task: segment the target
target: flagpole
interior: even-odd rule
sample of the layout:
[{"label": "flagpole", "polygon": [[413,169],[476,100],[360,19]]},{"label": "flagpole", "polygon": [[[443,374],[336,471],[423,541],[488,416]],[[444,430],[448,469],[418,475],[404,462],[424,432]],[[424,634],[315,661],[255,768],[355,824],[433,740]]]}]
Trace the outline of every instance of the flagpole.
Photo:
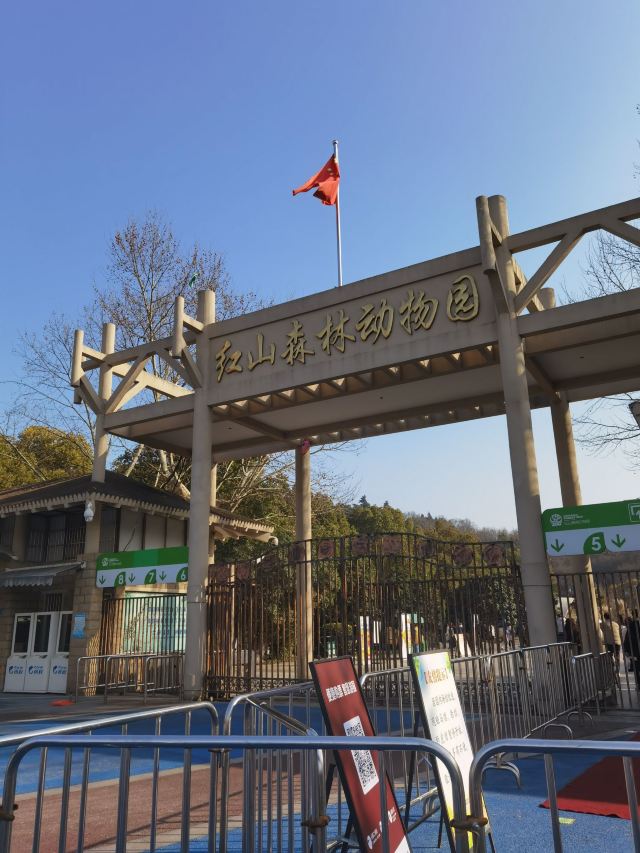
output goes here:
[{"label": "flagpole", "polygon": [[[340,202],[339,198],[340,194],[339,187],[338,188],[336,199],[336,224],[337,246],[338,272],[338,286],[342,286],[342,261],[341,238]],[[334,156],[337,164],[339,165],[338,149],[338,140],[333,140]]]}]

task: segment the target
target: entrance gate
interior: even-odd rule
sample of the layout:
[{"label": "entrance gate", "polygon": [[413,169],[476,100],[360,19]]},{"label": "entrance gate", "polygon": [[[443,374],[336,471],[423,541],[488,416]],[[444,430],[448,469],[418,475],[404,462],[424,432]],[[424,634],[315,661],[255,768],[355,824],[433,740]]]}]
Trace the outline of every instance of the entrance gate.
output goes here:
[{"label": "entrance gate", "polygon": [[279,686],[296,680],[296,580],[301,564],[311,577],[313,606],[313,658],[352,655],[359,673],[404,665],[409,651],[448,646],[457,656],[495,652],[527,644],[527,629],[520,576],[512,542],[468,543],[447,543],[415,534],[386,534],[317,539],[272,549],[262,557],[233,565],[225,564],[211,566],[208,590],[208,639],[207,688],[210,695],[220,697]]},{"label": "entrance gate", "polygon": [[170,593],[165,594],[161,593],[154,594],[125,592],[124,598],[105,598],[103,602],[101,629],[100,654],[105,655],[145,653],[162,654],[184,651],[186,631],[186,598],[184,594]]}]

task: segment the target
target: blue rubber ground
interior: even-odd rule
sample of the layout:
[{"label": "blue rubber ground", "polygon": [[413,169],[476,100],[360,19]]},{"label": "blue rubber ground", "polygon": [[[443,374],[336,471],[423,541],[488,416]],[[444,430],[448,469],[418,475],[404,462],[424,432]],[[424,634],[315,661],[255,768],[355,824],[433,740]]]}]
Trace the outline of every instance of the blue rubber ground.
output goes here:
[{"label": "blue rubber ground", "polygon": [[[550,811],[539,806],[547,797],[542,756],[523,759],[517,762],[521,772],[522,790],[517,789],[513,776],[505,771],[488,771],[485,777],[485,798],[492,827],[496,853],[545,853],[553,850]],[[593,815],[561,812],[561,828],[564,850],[585,853],[625,853],[633,849],[630,821]],[[563,757],[555,761],[557,788],[561,788],[598,760],[592,757]],[[411,849],[416,853],[436,850],[439,819],[437,814],[410,834]],[[229,851],[240,851],[242,847],[242,834],[240,830],[232,830],[229,837]],[[190,850],[194,853],[207,853],[207,837],[191,840]],[[172,845],[159,848],[164,853],[178,853],[180,847]],[[302,849],[298,822],[295,828],[296,849]],[[281,830],[286,841],[288,828],[286,820]],[[330,807],[327,813],[335,818],[334,810]],[[275,839],[275,827],[271,828]],[[278,849],[274,842],[272,849]]]},{"label": "blue rubber ground", "polygon": [[[119,755],[113,750],[102,750],[96,749],[91,752],[90,783],[119,778]],[[18,775],[17,793],[31,793],[37,789],[39,765],[39,751],[23,758]],[[0,727],[0,736],[33,732],[60,725],[60,718],[4,724]],[[49,752],[47,763],[46,788],[51,789],[61,787],[64,756],[60,749]],[[152,754],[150,750],[136,750],[132,758],[131,775],[139,775],[152,771]],[[192,715],[191,729],[193,734],[205,735],[210,733],[209,713],[196,711]],[[183,753],[179,750],[162,750],[161,771],[181,767],[183,763]],[[185,722],[183,715],[171,715],[163,721],[162,734],[184,734]],[[153,734],[155,723],[150,720],[138,722],[129,726],[128,734]],[[73,756],[71,784],[76,784],[81,781],[82,765],[82,754],[76,751]],[[0,779],[4,776],[5,768],[15,747],[0,749]],[[207,762],[210,756],[206,750],[194,750],[192,760],[194,764]],[[106,735],[120,733],[120,728],[108,728],[99,730]],[[235,727],[240,731],[241,720],[239,716]],[[220,720],[225,706],[219,706]],[[74,723],[82,720],[74,718]]]}]

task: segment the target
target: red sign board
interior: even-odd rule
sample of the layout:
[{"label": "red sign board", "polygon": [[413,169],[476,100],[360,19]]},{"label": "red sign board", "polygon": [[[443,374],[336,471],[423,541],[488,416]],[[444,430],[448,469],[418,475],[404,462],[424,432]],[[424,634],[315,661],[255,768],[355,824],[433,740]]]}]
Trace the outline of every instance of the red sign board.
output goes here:
[{"label": "red sign board", "polygon": [[[375,733],[351,658],[343,657],[309,664],[328,733],[333,736],[361,736],[374,737]],[[378,752],[366,750],[336,751],[335,758],[347,799],[361,849],[379,853],[382,849],[382,818],[380,798],[380,772]],[[411,853],[391,782],[385,773],[387,814],[384,820],[389,839],[389,850],[393,853]]]}]

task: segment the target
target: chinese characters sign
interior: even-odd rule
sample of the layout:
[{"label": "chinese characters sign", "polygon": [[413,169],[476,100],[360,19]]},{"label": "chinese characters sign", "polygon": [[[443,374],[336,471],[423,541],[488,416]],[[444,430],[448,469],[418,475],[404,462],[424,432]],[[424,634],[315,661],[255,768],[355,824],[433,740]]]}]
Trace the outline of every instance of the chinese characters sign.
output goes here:
[{"label": "chinese characters sign", "polygon": [[[344,657],[335,659],[309,663],[328,732],[333,736],[374,736],[375,734],[351,658]],[[379,853],[383,850],[382,837],[382,818],[380,800],[380,767],[377,753],[362,749],[349,752],[336,752],[335,756],[361,849]],[[393,789],[385,773],[387,814],[385,818],[391,853],[409,853],[410,849],[402,823]]]},{"label": "chinese characters sign", "polygon": [[[281,374],[292,382],[291,371],[308,365],[327,368],[335,373],[341,371],[339,361],[348,356],[361,357],[383,349],[402,347],[414,341],[414,349],[425,357],[432,337],[455,333],[481,316],[481,292],[474,268],[447,276],[441,275],[385,290],[321,307],[311,297],[299,301],[299,313],[282,316],[277,307],[255,314],[252,328],[226,322],[218,326],[229,330],[226,334],[215,327],[212,341],[213,387],[217,398],[225,397],[232,378],[237,378],[238,396],[242,396],[244,387],[252,384],[253,376]],[[384,356],[376,356],[375,361],[384,360]]]},{"label": "chinese characters sign", "polygon": [[[468,786],[469,772],[473,758],[473,752],[453,674],[451,660],[448,651],[432,651],[410,656],[410,667],[421,712],[425,735],[448,750],[456,760],[460,768],[464,782],[468,814],[470,810]],[[453,801],[451,780],[444,766],[440,761],[436,760],[436,769],[442,800],[446,806],[449,818],[453,818]]]}]

